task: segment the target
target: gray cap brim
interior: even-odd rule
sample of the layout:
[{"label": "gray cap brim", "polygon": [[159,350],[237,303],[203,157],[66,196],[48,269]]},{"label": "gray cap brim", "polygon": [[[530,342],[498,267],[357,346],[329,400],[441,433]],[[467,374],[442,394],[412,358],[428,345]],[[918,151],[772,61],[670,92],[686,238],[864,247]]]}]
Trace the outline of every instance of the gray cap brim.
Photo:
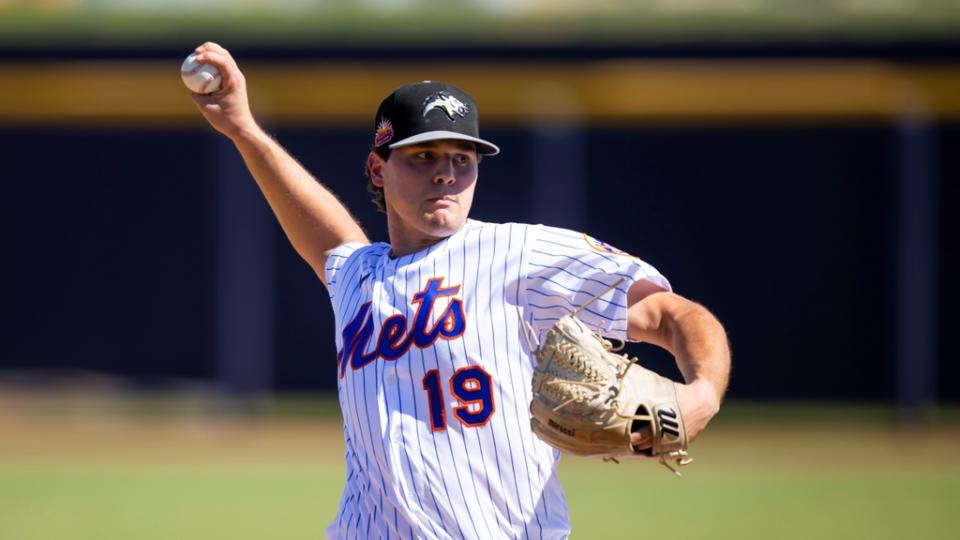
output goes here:
[{"label": "gray cap brim", "polygon": [[448,139],[460,140],[472,142],[477,145],[477,150],[480,155],[496,155],[501,151],[496,145],[484,140],[464,134],[451,131],[431,131],[418,134],[396,142],[389,145],[390,149],[406,146],[409,146],[425,142]]}]

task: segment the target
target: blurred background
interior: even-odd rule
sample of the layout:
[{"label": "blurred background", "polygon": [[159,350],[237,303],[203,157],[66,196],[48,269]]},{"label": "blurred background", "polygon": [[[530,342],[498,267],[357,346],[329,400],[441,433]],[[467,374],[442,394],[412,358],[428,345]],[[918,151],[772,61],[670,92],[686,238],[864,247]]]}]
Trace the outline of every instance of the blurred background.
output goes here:
[{"label": "blurred background", "polygon": [[[343,479],[342,446],[335,392],[335,328],[325,289],[290,247],[231,144],[204,123],[178,77],[180,62],[198,44],[211,39],[229,48],[245,72],[257,119],[316,176],[340,195],[374,240],[386,240],[385,220],[368,200],[362,172],[379,100],[399,84],[429,78],[466,88],[478,102],[484,136],[500,145],[503,154],[483,161],[473,216],[480,220],[534,222],[583,230],[657,266],[680,293],[708,306],[727,327],[735,356],[728,405],[697,444],[698,462],[681,482],[645,464],[610,465],[565,458],[562,468],[577,537],[628,534],[637,526],[625,515],[663,517],[652,529],[686,538],[952,538],[950,514],[960,500],[960,255],[960,55],[960,4],[953,0],[446,0],[191,0],[0,0],[0,156],[3,164],[0,359],[0,538],[317,538],[334,513]],[[668,354],[635,345],[629,351],[662,372],[679,376]],[[659,492],[658,501],[636,510],[637,494]],[[617,495],[599,507],[595,492]]]}]

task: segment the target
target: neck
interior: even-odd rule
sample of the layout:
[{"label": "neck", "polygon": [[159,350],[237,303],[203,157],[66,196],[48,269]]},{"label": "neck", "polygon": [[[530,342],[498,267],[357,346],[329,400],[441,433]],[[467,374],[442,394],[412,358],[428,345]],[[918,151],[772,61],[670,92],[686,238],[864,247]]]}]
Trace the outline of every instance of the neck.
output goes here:
[{"label": "neck", "polygon": [[392,219],[388,219],[388,231],[391,247],[391,257],[396,258],[423,250],[445,239],[447,237],[439,237],[430,235],[422,232],[409,229],[397,224],[400,220]]}]

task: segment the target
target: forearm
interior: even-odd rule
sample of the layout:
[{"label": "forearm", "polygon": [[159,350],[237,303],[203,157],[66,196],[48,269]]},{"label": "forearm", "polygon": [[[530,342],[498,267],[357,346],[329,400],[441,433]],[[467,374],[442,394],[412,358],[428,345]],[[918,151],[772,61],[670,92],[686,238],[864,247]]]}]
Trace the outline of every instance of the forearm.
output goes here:
[{"label": "forearm", "polygon": [[686,383],[676,385],[677,398],[683,417],[688,436],[691,441],[702,431],[718,411],[729,380],[730,366],[730,352],[726,334],[720,322],[704,307],[671,292],[661,290],[645,281],[639,281],[632,286],[628,294],[628,334],[631,339],[648,342],[664,348],[673,354]]},{"label": "forearm", "polygon": [[327,252],[342,243],[349,241],[366,241],[366,236],[349,212],[331,192],[314,179],[310,173],[274,140],[256,125],[231,138],[261,190],[291,243],[300,255],[308,262],[323,279],[323,266]]},{"label": "forearm", "polygon": [[251,112],[247,95],[245,77],[228,51],[216,43],[207,42],[195,49],[197,61],[218,68],[222,78],[222,89],[211,94],[193,94],[192,98],[203,116],[214,128],[232,140],[235,144],[293,246],[325,282],[324,266],[328,252],[340,244],[351,241],[366,241],[366,236],[351,215],[332,193],[321,185],[291,156],[258,126]]}]

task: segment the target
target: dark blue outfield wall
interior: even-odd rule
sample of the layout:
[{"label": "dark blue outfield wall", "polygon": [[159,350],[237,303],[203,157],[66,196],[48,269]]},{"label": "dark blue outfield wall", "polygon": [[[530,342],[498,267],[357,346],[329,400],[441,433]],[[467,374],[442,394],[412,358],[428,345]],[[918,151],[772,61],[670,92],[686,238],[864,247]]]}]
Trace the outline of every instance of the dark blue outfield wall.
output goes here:
[{"label": "dark blue outfield wall", "polygon": [[[504,154],[483,161],[473,217],[493,221],[530,221],[546,215],[554,225],[584,225],[589,233],[654,263],[670,279],[677,291],[710,307],[728,327],[736,357],[731,395],[740,398],[846,398],[892,399],[895,393],[896,203],[898,140],[894,129],[880,122],[796,127],[656,127],[590,130],[575,146],[576,159],[569,160],[569,140],[554,147],[524,131],[487,130],[486,135],[501,145]],[[3,157],[2,229],[4,252],[0,273],[3,313],[0,335],[0,370],[86,370],[126,375],[148,382],[181,379],[208,381],[216,379],[217,171],[243,169],[238,156],[227,142],[207,131],[73,131],[6,129],[0,131],[0,153]],[[268,315],[275,357],[271,385],[285,391],[333,387],[335,379],[332,314],[322,285],[284,240],[278,226],[271,222],[273,241]],[[960,322],[960,217],[960,125],[938,127],[935,137],[939,171],[939,398],[960,399],[960,341],[955,330]],[[385,239],[384,220],[367,201],[361,169],[370,135],[363,130],[335,131],[281,131],[276,135],[304,164],[340,194],[375,239]],[[581,170],[585,179],[583,210],[538,206],[545,196],[533,183],[550,182],[533,163],[553,152]],[[657,367],[675,372],[664,355],[634,347]],[[250,182],[242,173],[235,182]]]}]

